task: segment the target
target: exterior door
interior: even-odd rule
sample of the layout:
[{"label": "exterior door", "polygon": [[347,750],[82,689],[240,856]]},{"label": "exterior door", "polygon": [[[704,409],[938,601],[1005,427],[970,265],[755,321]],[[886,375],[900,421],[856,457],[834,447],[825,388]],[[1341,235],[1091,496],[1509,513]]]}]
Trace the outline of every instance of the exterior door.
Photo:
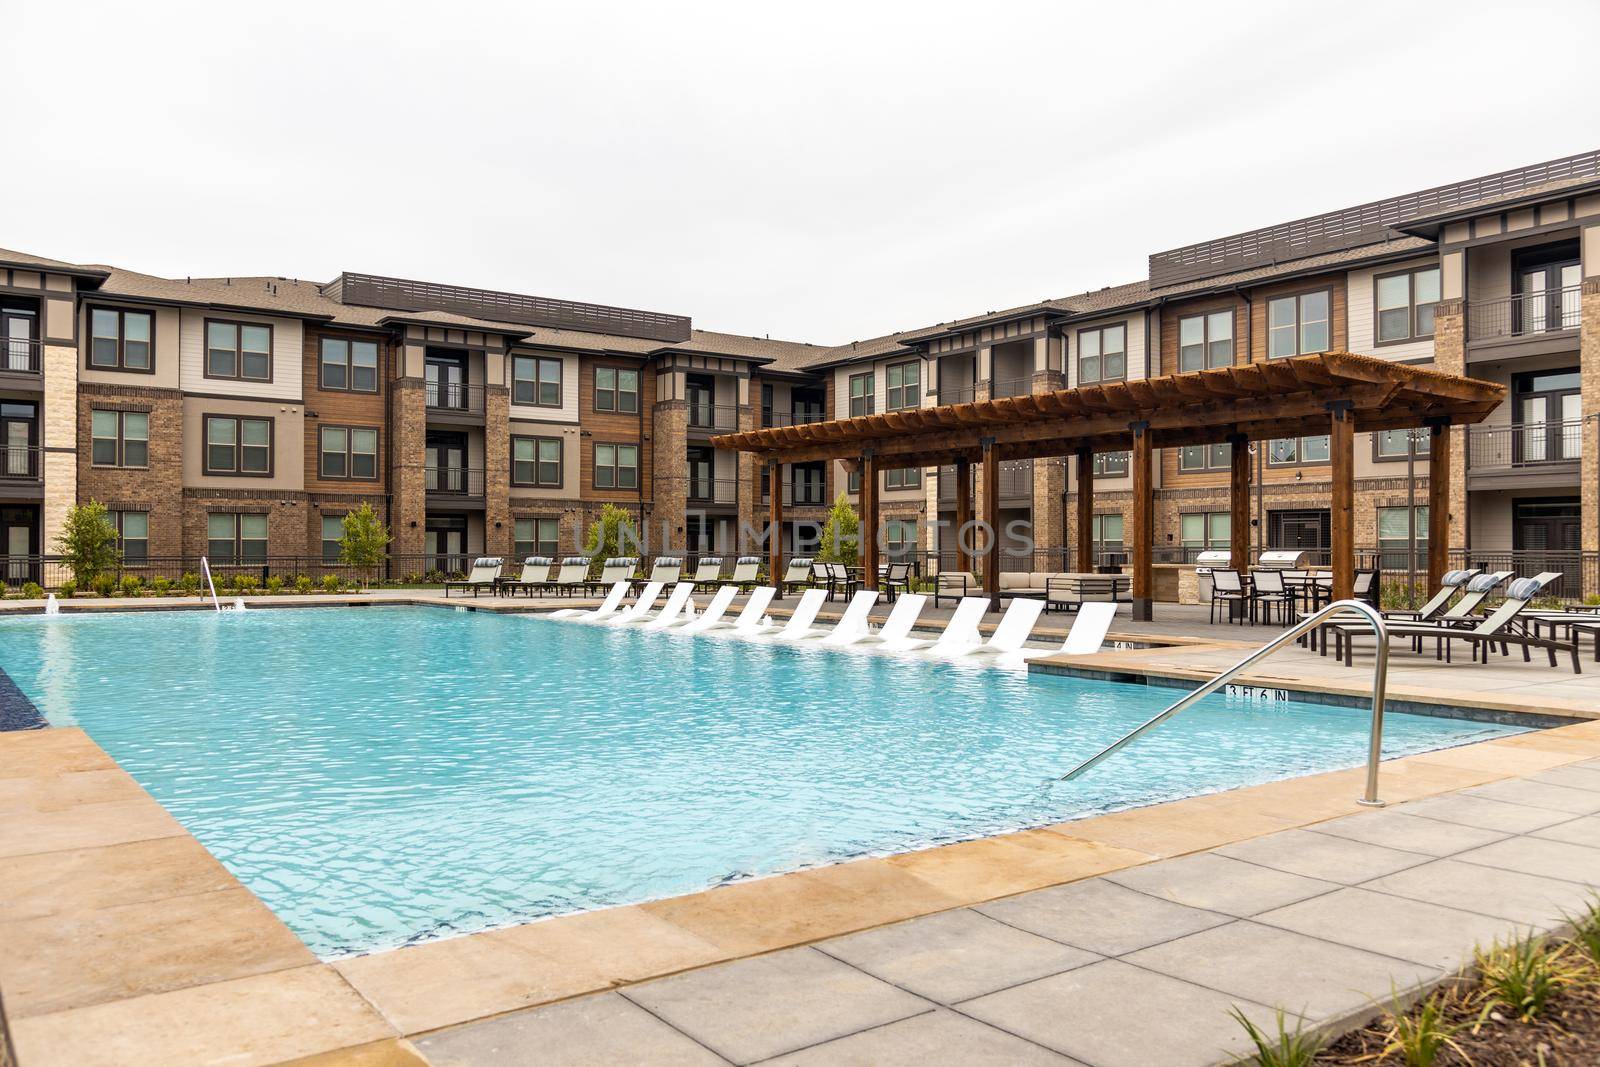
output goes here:
[{"label": "exterior door", "polygon": [[1564,244],[1552,250],[1528,253],[1518,264],[1515,273],[1516,299],[1513,304],[1513,332],[1519,334],[1530,334],[1579,328],[1581,313],[1580,300],[1581,268],[1574,250]]},{"label": "exterior door", "polygon": [[0,308],[0,370],[17,371],[34,371],[42,369],[36,365],[37,315],[30,310]]},{"label": "exterior door", "polygon": [[1581,444],[1581,384],[1579,370],[1573,369],[1518,375],[1513,381],[1514,401],[1513,416],[1517,429],[1514,438],[1513,464],[1519,465],[1579,459]]},{"label": "exterior door", "polygon": [[468,565],[466,541],[466,518],[460,515],[436,515],[426,517],[424,549],[428,557],[427,563],[428,569],[449,573],[465,572]]},{"label": "exterior door", "polygon": [[689,426],[699,428],[711,428],[715,426],[715,394],[714,379],[700,375],[688,375],[686,379],[686,392]]},{"label": "exterior door", "polygon": [[688,449],[687,464],[689,482],[688,495],[689,500],[702,503],[711,502],[715,500],[712,450],[708,448],[697,447]]},{"label": "exterior door", "polygon": [[1525,575],[1546,571],[1559,572],[1562,576],[1549,590],[1554,596],[1578,596],[1582,579],[1581,532],[1581,506],[1578,498],[1547,498],[1513,501],[1513,547],[1520,555],[1517,570]]},{"label": "exterior door", "polygon": [[39,581],[40,564],[37,560],[39,519],[38,508],[23,506],[0,507],[0,562],[0,574],[8,585],[17,586],[30,581]]},{"label": "exterior door", "polygon": [[1306,551],[1319,561],[1326,562],[1331,540],[1330,512],[1325,509],[1272,511],[1268,513],[1269,549]]},{"label": "exterior door", "polygon": [[0,401],[0,478],[11,480],[36,480],[39,475],[36,443],[37,409],[34,404],[27,402]]},{"label": "exterior door", "polygon": [[429,357],[425,364],[425,389],[427,406],[436,408],[467,409],[466,371],[464,364],[460,360]]},{"label": "exterior door", "polygon": [[467,481],[466,444],[465,435],[450,433],[428,433],[425,447],[426,489],[432,492],[464,493],[468,491]]}]

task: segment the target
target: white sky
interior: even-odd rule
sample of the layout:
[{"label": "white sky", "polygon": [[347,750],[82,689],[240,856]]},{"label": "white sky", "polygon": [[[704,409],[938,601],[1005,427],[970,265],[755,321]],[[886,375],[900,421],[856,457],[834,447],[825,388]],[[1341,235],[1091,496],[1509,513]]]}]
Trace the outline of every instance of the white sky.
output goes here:
[{"label": "white sky", "polygon": [[1139,278],[1152,251],[1600,146],[1600,97],[1593,91],[1600,4],[1588,2],[1267,4],[869,3],[290,3],[104,4],[17,0],[7,18],[4,166],[0,166],[0,247],[175,276],[274,274],[325,279],[345,268],[690,314],[698,327],[832,344]]}]

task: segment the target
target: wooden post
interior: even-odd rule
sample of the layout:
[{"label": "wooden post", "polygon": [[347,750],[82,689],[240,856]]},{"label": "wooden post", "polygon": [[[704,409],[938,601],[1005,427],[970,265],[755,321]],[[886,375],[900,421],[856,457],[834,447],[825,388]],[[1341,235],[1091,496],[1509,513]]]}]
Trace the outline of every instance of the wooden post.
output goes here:
[{"label": "wooden post", "polygon": [[1133,541],[1132,611],[1134,620],[1148,621],[1153,618],[1152,602],[1153,598],[1153,455],[1148,422],[1141,421],[1129,424],[1134,436],[1130,457],[1133,473],[1132,537]]},{"label": "wooden post", "polygon": [[998,508],[999,489],[998,468],[998,454],[992,436],[981,439],[983,474],[983,495],[981,518],[987,540],[984,552],[983,587],[990,600],[990,610],[999,610],[999,595],[1000,539]]},{"label": "wooden post", "polygon": [[863,588],[875,590],[879,587],[878,576],[879,554],[878,539],[879,513],[878,466],[873,449],[864,450],[860,466],[860,500],[861,510],[858,535],[863,571]]},{"label": "wooden post", "polygon": [[971,460],[959,457],[955,462],[955,512],[956,570],[970,572],[975,570],[971,555],[963,546],[962,537],[971,535],[970,531],[963,532],[972,520],[973,501]]},{"label": "wooden post", "polygon": [[1330,403],[1331,512],[1330,516],[1331,544],[1332,598],[1336,600],[1347,599],[1353,595],[1355,561],[1354,546],[1354,424],[1350,401],[1344,400]]},{"label": "wooden post", "polygon": [[778,597],[783,597],[781,582],[783,573],[782,530],[783,505],[782,464],[774,461],[768,463],[770,499],[768,542],[769,566],[769,583],[778,588]]},{"label": "wooden post", "polygon": [[1435,423],[1430,426],[1428,504],[1429,508],[1428,529],[1428,558],[1427,565],[1429,595],[1436,593],[1441,586],[1444,573],[1448,568],[1449,538],[1449,486],[1451,474],[1451,432],[1448,424]]},{"label": "wooden post", "polygon": [[1076,516],[1077,527],[1076,538],[1076,570],[1082,573],[1092,573],[1094,569],[1093,526],[1093,450],[1081,447],[1076,454],[1076,481],[1077,485]]},{"label": "wooden post", "polygon": [[1250,536],[1249,519],[1251,476],[1251,457],[1248,447],[1248,439],[1242,434],[1235,433],[1228,437],[1231,452],[1230,503],[1230,566],[1243,574],[1248,573],[1250,565]]}]

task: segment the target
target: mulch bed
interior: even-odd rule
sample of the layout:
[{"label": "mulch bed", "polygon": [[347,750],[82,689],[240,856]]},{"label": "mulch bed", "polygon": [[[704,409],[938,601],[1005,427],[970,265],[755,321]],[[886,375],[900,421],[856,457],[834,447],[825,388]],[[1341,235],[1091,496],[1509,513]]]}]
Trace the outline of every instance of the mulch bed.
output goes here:
[{"label": "mulch bed", "polygon": [[[1600,986],[1591,982],[1564,990],[1551,999],[1544,1014],[1531,1023],[1523,1023],[1501,1011],[1487,1017],[1475,1033],[1469,1025],[1480,1015],[1482,1008],[1462,998],[1453,999],[1449,1022],[1467,1022],[1469,1027],[1454,1036],[1470,1060],[1447,1047],[1435,1062],[1439,1067],[1593,1067],[1600,1064]],[[1366,1028],[1349,1033],[1326,1047],[1315,1061],[1319,1064],[1353,1067],[1357,1064],[1384,1067],[1405,1063],[1399,1055],[1379,1056],[1386,1044],[1387,1026],[1382,1018]]]}]

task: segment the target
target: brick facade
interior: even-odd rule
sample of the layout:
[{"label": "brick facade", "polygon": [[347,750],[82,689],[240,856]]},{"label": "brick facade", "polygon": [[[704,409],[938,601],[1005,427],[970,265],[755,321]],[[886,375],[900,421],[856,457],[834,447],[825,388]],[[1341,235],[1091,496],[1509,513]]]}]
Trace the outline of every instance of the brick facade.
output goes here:
[{"label": "brick facade", "polygon": [[[183,510],[183,422],[181,393],[177,390],[130,385],[120,386],[88,382],[79,384],[77,434],[77,496],[79,501],[98,501],[111,511],[141,511],[149,513],[149,551],[153,556],[181,555],[184,541]],[[148,414],[148,466],[144,468],[100,467],[93,464],[92,425],[94,410],[136,411]]]}]

